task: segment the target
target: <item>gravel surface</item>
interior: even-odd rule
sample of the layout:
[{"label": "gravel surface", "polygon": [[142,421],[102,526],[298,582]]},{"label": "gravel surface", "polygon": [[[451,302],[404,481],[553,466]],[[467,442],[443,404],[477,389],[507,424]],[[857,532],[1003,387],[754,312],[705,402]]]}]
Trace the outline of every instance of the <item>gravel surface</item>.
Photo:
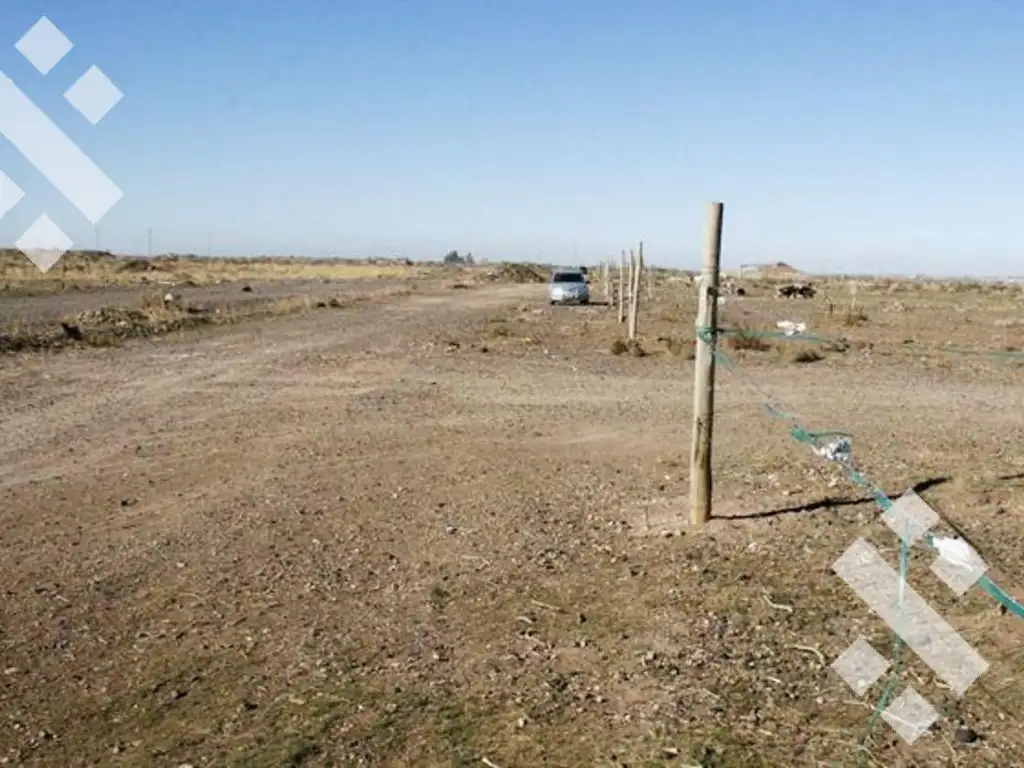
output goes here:
[{"label": "gravel surface", "polygon": [[[929,556],[915,557],[914,584],[992,662],[991,670],[958,702],[915,658],[898,690],[911,683],[947,716],[911,748],[881,722],[859,753],[882,682],[859,699],[828,666],[860,634],[888,657],[889,632],[829,569],[858,534],[869,537],[891,559],[894,548],[869,499],[757,409],[764,392],[781,397],[813,427],[849,429],[864,469],[895,496],[912,486],[977,542],[996,579],[1022,598],[1020,511],[1024,502],[1024,396],[1017,368],[979,363],[951,368],[916,359],[833,353],[811,366],[745,353],[741,379],[719,372],[715,441],[716,519],[700,531],[686,528],[692,361],[658,350],[653,322],[643,325],[648,356],[611,355],[606,336],[619,332],[608,308],[549,308],[544,285],[495,285],[455,291],[426,291],[357,306],[96,348],[0,358],[0,575],[0,761],[11,765],[254,766],[375,765],[606,766],[917,765],[1021,765],[1019,624],[975,591],[958,601],[928,573]],[[651,306],[675,326],[692,311]],[[968,745],[960,725],[982,736]]]}]

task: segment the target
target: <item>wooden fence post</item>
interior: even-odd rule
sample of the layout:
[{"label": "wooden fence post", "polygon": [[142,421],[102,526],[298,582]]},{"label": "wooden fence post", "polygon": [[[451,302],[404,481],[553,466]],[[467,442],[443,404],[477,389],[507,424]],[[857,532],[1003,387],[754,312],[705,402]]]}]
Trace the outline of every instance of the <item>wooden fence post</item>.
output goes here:
[{"label": "wooden fence post", "polygon": [[702,340],[699,335],[702,329],[717,329],[717,305],[724,203],[716,202],[709,207],[705,249],[698,287],[698,312],[695,329],[697,333],[695,356],[694,404],[690,475],[691,507],[690,522],[697,527],[710,520],[712,508],[712,459],[715,357],[713,353],[718,334],[713,330],[709,342]]},{"label": "wooden fence post", "polygon": [[620,324],[625,322],[625,256],[624,249],[620,254],[618,281],[618,321]]},{"label": "wooden fence post", "polygon": [[643,245],[641,241],[637,254],[630,250],[630,259],[633,266],[630,293],[628,336],[629,340],[635,340],[637,335],[640,302],[641,284],[644,270],[643,265]]},{"label": "wooden fence post", "polygon": [[633,317],[634,286],[636,271],[636,266],[635,251],[631,248],[628,253],[628,263],[629,267],[627,283],[628,298],[626,310],[627,339],[631,340],[634,338]]},{"label": "wooden fence post", "polygon": [[[644,281],[646,292],[646,298],[649,302],[653,301],[654,295],[654,284],[650,270],[644,265]],[[643,244],[641,240],[640,247],[641,255],[643,251]]]},{"label": "wooden fence post", "polygon": [[610,260],[606,257],[602,263],[602,271],[603,291],[605,300],[608,306],[612,306],[611,280],[610,277]]}]

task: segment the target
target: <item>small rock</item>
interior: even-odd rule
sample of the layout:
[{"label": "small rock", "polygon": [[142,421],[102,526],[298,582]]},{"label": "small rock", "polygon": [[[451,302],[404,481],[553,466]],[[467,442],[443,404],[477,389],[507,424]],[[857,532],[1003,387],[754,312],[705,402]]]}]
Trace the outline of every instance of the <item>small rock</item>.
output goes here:
[{"label": "small rock", "polygon": [[957,743],[964,744],[971,744],[976,742],[980,738],[978,733],[969,727],[961,726],[954,731],[954,739]]}]

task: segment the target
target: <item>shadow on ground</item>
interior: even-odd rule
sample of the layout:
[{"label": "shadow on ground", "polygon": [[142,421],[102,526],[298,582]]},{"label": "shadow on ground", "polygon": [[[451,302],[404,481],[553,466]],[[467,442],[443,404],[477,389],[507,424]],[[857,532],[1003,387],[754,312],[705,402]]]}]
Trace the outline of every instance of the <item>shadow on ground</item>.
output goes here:
[{"label": "shadow on ground", "polygon": [[[874,503],[874,498],[870,495],[857,498],[843,497],[829,497],[811,502],[780,508],[755,512],[744,515],[731,516],[730,519],[769,519],[787,515],[828,510]],[[913,490],[919,494],[948,483],[952,478],[944,476],[924,480],[914,485]]]}]

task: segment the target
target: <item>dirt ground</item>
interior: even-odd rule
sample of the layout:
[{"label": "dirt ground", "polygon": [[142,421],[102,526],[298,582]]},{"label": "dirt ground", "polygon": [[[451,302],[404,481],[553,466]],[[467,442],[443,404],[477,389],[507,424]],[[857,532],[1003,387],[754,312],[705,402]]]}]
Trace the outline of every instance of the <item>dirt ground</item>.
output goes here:
[{"label": "dirt ground", "polygon": [[[715,519],[701,531],[686,528],[693,368],[693,287],[665,278],[640,314],[641,354],[611,353],[622,332],[613,307],[549,308],[544,285],[475,284],[458,290],[436,284],[352,306],[128,341],[125,345],[0,355],[0,575],[0,764],[52,766],[767,766],[1024,766],[1021,622],[975,588],[959,600],[929,572],[930,555],[915,555],[910,581],[992,665],[960,701],[915,658],[901,676],[947,716],[911,747],[871,714],[885,680],[859,698],[828,665],[861,634],[888,657],[890,633],[830,569],[857,536],[869,537],[894,562],[894,541],[867,495],[758,408],[770,396],[809,428],[851,431],[857,465],[894,497],[912,487],[975,543],[998,583],[1023,600],[1024,371],[1014,359],[950,351],[944,344],[1004,351],[1024,343],[1020,290],[861,286],[856,301],[780,300],[758,284],[723,306],[721,324],[770,331],[778,319],[804,320],[811,331],[846,341],[801,357],[802,342],[722,343],[738,371],[718,370],[715,431]],[[972,728],[979,739],[961,744],[957,726]]]},{"label": "dirt ground", "polygon": [[243,305],[302,296],[316,300],[356,292],[377,290],[395,284],[393,279],[368,278],[351,280],[319,280],[243,281],[214,285],[191,286],[187,285],[169,285],[165,287],[148,285],[91,287],[79,290],[65,291],[37,296],[12,293],[0,294],[0,324],[55,322],[63,318],[114,306],[132,309],[143,307],[155,297],[161,297],[170,292],[191,304],[201,306],[224,304]]}]

